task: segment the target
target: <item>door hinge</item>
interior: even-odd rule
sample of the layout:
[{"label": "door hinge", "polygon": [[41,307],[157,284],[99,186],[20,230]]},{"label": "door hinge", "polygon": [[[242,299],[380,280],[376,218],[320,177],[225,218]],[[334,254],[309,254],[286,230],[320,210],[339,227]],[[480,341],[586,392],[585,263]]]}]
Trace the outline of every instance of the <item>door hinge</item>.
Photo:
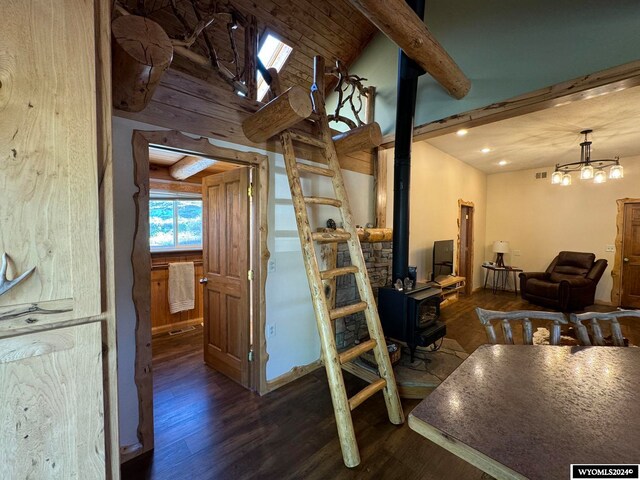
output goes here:
[{"label": "door hinge", "polygon": [[252,270],[248,270],[248,274],[247,276],[249,281],[253,281],[254,277],[254,271]]},{"label": "door hinge", "polygon": [[249,183],[249,185],[247,189],[247,194],[249,198],[252,198],[253,196],[253,184],[251,183]]},{"label": "door hinge", "polygon": [[249,350],[248,355],[248,360],[249,362],[253,362],[254,360],[254,354],[253,350]]}]

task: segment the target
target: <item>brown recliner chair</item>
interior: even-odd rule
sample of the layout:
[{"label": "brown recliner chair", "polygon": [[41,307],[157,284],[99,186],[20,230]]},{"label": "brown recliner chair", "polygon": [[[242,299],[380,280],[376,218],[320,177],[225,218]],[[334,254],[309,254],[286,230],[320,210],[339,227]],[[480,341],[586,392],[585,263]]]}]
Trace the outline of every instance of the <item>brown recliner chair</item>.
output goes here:
[{"label": "brown recliner chair", "polygon": [[589,253],[562,251],[552,262],[545,272],[524,272],[519,275],[522,298],[532,303],[566,312],[582,309],[594,303],[596,287],[607,266],[607,261],[603,259],[595,260],[595,254]]}]

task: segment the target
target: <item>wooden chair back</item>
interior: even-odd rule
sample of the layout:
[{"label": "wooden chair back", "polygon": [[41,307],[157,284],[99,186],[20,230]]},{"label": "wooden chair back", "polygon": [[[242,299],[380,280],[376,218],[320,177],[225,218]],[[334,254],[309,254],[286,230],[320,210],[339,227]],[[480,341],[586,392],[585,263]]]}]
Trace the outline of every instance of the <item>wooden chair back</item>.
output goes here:
[{"label": "wooden chair back", "polygon": [[[605,346],[605,341],[599,321],[610,322],[610,329],[614,346],[625,346],[624,339],[618,319],[622,317],[640,317],[640,310],[618,310],[611,312],[604,313],[596,312],[589,312],[578,314],[571,313],[570,318],[570,322],[576,327],[578,338],[582,345],[589,346],[594,344],[597,346]],[[587,327],[584,324],[585,321],[589,321],[593,338],[593,344],[589,335]]]},{"label": "wooden chair back", "polygon": [[486,335],[490,344],[498,344],[495,330],[492,322],[498,320],[501,326],[505,344],[514,344],[511,322],[518,322],[522,324],[523,343],[527,345],[533,345],[533,331],[531,319],[537,319],[546,320],[552,322],[549,341],[550,345],[559,345],[560,341],[560,331],[561,325],[568,324],[566,317],[561,312],[531,311],[523,310],[506,312],[486,310],[476,306],[476,313],[482,324],[485,328]]}]

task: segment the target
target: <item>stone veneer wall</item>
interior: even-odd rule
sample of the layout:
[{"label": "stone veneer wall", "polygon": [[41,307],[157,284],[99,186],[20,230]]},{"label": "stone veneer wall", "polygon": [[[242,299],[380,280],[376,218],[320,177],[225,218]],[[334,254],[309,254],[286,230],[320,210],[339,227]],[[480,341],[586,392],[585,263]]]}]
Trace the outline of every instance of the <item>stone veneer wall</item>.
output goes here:
[{"label": "stone veneer wall", "polygon": [[[378,287],[391,284],[392,242],[370,242],[362,241],[361,245],[374,295],[377,300]],[[367,336],[367,331],[364,313],[360,312],[336,320],[336,342],[338,350],[353,346],[355,341]],[[336,308],[358,302],[360,298],[358,293],[354,274],[337,277],[336,284]],[[351,264],[350,257],[346,243],[338,243],[336,267],[347,266]]]}]

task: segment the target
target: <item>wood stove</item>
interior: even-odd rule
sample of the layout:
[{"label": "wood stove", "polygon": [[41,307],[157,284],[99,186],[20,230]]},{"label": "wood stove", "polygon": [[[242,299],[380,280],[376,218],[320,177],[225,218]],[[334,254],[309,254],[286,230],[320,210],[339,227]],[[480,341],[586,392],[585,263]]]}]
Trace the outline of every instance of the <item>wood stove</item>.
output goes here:
[{"label": "wood stove", "polygon": [[411,354],[411,361],[413,362],[416,346],[428,346],[446,335],[446,325],[439,320],[440,314],[440,295],[442,291],[436,284],[417,284],[414,289],[399,291],[392,287],[381,287],[378,292],[378,309],[382,327],[385,335],[399,341],[404,342],[409,346]]}]

